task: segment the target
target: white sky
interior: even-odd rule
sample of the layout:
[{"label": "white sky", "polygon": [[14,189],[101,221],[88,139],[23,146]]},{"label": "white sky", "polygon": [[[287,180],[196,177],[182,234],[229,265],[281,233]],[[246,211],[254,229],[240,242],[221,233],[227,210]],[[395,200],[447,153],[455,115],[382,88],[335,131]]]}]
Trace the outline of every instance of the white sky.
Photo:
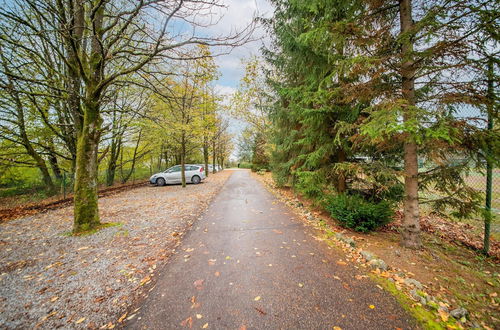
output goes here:
[{"label": "white sky", "polygon": [[[216,89],[220,95],[224,95],[228,97],[236,90],[240,80],[244,74],[244,67],[242,61],[256,55],[260,55],[260,49],[262,45],[268,43],[269,39],[262,27],[257,27],[252,38],[257,40],[235,49],[229,54],[216,57],[216,63],[219,67],[221,75],[219,79],[216,83]],[[224,13],[224,16],[219,24],[210,28],[211,32],[215,32],[215,34],[227,34],[235,30],[240,30],[252,22],[252,19],[257,16],[262,17],[271,17],[273,12],[272,7],[267,0],[223,0],[227,7]],[[233,118],[230,122],[229,132],[234,136],[233,141],[236,145],[237,138],[246,124]],[[229,159],[235,161],[237,152],[236,147]],[[227,105],[228,99],[224,100]]]},{"label": "white sky", "polygon": [[[253,39],[261,39],[249,43],[235,49],[229,55],[222,55],[216,58],[216,63],[219,67],[221,76],[217,82],[218,89],[224,92],[232,92],[237,86],[244,73],[244,69],[241,61],[254,55],[259,55],[261,45],[269,39],[266,35],[262,27],[258,27],[254,32]],[[252,20],[255,16],[264,17],[268,17],[272,15],[272,8],[270,4],[267,0],[223,0],[227,8],[223,13],[224,15],[222,19],[217,25],[210,28],[214,34],[228,34],[232,31],[236,30],[240,30],[252,22]]]}]

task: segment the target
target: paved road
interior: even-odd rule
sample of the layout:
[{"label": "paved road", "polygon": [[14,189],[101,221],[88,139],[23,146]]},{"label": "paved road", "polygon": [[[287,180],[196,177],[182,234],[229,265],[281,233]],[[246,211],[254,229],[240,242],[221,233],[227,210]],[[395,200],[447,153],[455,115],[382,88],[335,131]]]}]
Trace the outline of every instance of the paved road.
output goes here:
[{"label": "paved road", "polygon": [[368,279],[357,280],[354,276],[361,273],[351,265],[340,265],[336,263],[344,257],[340,252],[313,238],[314,231],[301,223],[291,212],[246,171],[235,171],[200,221],[196,222],[192,231],[186,236],[179,252],[175,254],[160,275],[156,286],[144,303],[139,313],[126,327],[133,329],[181,329],[185,328],[232,329],[332,329],[333,325],[345,329],[378,329],[415,328],[415,324],[391,296],[378,288]]}]

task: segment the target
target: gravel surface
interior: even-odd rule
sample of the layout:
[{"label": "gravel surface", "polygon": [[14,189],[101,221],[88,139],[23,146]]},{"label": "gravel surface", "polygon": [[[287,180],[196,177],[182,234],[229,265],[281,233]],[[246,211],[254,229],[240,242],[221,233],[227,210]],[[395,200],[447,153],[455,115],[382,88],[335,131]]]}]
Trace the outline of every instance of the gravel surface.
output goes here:
[{"label": "gravel surface", "polygon": [[0,328],[99,328],[104,326],[111,328],[123,321],[122,317],[129,306],[155,282],[155,274],[174,250],[183,234],[202,213],[232,172],[225,171],[208,177],[201,185],[188,185],[185,190],[180,186],[156,187],[152,186],[142,187],[99,199],[101,222],[106,223],[112,222],[120,225],[103,229],[93,235],[74,237],[68,235],[72,226],[72,206],[0,224]]}]

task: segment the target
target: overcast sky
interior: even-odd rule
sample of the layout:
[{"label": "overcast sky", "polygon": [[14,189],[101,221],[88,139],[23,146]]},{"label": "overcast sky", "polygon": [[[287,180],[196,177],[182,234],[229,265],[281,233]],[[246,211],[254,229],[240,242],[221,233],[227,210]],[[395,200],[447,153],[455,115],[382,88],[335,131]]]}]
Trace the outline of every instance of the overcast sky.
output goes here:
[{"label": "overcast sky", "polygon": [[[258,27],[254,33],[254,38],[262,38],[262,40],[254,41],[235,49],[228,55],[223,55],[216,58],[216,62],[219,67],[221,76],[217,82],[217,86],[218,90],[224,93],[231,93],[237,86],[244,73],[244,68],[241,61],[254,55],[259,55],[262,43],[269,40],[262,27]],[[240,30],[252,22],[252,20],[255,16],[264,17],[270,17],[272,14],[272,8],[270,4],[267,0],[223,0],[227,7],[224,11],[224,15],[221,21],[216,26],[212,27],[216,33],[229,33],[235,30]]]},{"label": "overcast sky", "polygon": [[[244,67],[242,60],[250,58],[251,56],[260,55],[260,48],[269,42],[269,38],[262,27],[257,27],[252,38],[257,40],[240,47],[236,48],[229,54],[216,57],[216,63],[219,67],[221,75],[219,79],[216,83],[216,88],[219,94],[226,96],[225,103],[227,103],[230,96],[235,90],[244,74]],[[223,0],[227,7],[223,13],[224,15],[222,19],[217,25],[210,28],[212,33],[219,34],[228,34],[232,31],[242,29],[252,22],[255,17],[269,17],[273,15],[272,7],[267,0]],[[241,132],[245,126],[245,123],[232,118],[230,121],[229,131],[233,136],[233,140],[235,144]],[[229,159],[236,162],[238,150],[235,149]]]}]

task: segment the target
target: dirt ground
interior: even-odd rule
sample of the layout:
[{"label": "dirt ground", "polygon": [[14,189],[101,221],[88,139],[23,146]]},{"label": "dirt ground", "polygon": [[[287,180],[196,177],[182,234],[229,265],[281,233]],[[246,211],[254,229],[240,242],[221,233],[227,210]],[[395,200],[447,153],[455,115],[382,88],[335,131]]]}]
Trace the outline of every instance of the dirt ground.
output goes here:
[{"label": "dirt ground", "polygon": [[[322,219],[331,229],[354,239],[356,243],[356,248],[372,252],[387,263],[394,270],[408,274],[423,284],[425,291],[452,306],[460,306],[466,308],[469,312],[469,318],[478,328],[491,329],[500,328],[500,300],[498,295],[500,290],[500,261],[498,257],[487,258],[458,240],[443,239],[441,231],[437,230],[422,233],[424,248],[417,251],[405,249],[399,245],[400,237],[397,226],[397,222],[381,231],[368,234],[361,234],[342,228],[322,210],[314,205],[309,201],[295,194],[292,190],[285,188],[276,188],[270,172],[263,175],[254,174],[273,191],[293,205],[298,205],[299,210],[312,213],[315,219]],[[467,240],[467,233],[463,229],[458,235],[465,235],[461,240]],[[425,218],[427,227],[429,220]]]},{"label": "dirt ground", "polygon": [[134,318],[133,313],[125,314],[129,306],[154,283],[157,270],[164,264],[175,248],[183,234],[204,211],[211,200],[231,175],[231,171],[223,171],[206,179],[201,185],[189,185],[184,189],[179,185],[162,187],[144,186],[102,198],[99,202],[101,222],[111,225],[93,234],[76,237],[69,235],[72,225],[72,207],[70,206],[0,223],[0,328],[99,328],[103,326],[110,328],[118,325],[126,318]]}]

